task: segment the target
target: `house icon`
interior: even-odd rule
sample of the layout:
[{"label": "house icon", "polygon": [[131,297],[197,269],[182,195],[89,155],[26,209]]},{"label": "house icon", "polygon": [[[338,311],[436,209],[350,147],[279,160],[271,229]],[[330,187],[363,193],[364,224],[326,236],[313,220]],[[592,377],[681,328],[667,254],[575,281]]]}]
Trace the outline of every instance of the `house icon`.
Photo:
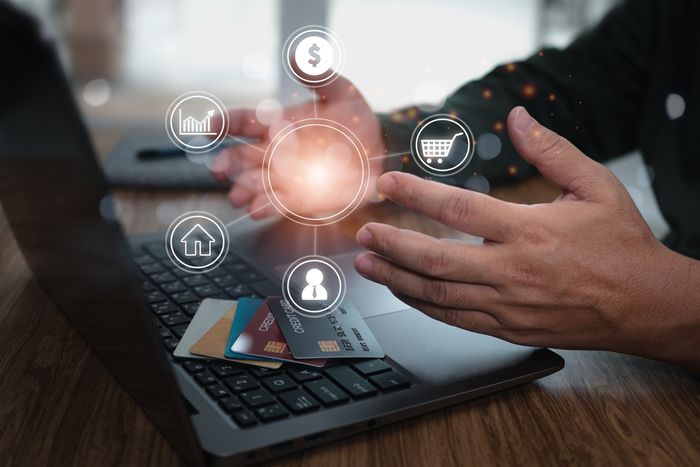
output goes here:
[{"label": "house icon", "polygon": [[184,243],[185,247],[185,256],[203,256],[201,257],[211,256],[212,243],[216,240],[198,223],[193,227],[181,238],[180,242]]}]

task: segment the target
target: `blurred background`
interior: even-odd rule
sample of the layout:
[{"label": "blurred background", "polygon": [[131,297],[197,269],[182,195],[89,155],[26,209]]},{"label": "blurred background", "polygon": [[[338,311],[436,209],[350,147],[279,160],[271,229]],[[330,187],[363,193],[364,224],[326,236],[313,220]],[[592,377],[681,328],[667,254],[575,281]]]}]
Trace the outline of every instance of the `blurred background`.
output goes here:
[{"label": "blurred background", "polygon": [[[47,34],[57,38],[60,55],[90,127],[128,130],[162,126],[163,116],[170,102],[184,91],[203,90],[217,95],[229,107],[256,106],[272,97],[285,104],[305,97],[305,91],[290,81],[282,67],[281,48],[288,35],[299,27],[314,24],[329,26],[343,42],[346,55],[344,74],[354,81],[376,111],[387,111],[412,104],[438,102],[464,82],[481,76],[498,64],[524,58],[545,46],[565,46],[582,30],[596,23],[618,0],[348,0],[26,0],[13,2],[39,16]],[[649,175],[637,154],[611,162],[610,166],[623,181],[657,235],[664,235],[666,227],[650,189]],[[457,38],[452,34],[443,38],[445,31],[460,31]]]}]

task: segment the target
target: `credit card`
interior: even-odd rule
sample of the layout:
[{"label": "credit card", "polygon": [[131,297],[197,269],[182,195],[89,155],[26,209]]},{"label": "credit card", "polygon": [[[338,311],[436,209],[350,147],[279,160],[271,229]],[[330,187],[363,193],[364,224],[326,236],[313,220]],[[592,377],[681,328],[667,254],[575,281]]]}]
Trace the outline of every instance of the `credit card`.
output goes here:
[{"label": "credit card", "polygon": [[249,356],[265,357],[279,361],[295,363],[316,367],[323,367],[327,361],[323,360],[308,360],[300,361],[294,358],[290,352],[284,337],[273,316],[266,302],[260,306],[260,307],[231,348],[231,351]]},{"label": "credit card", "polygon": [[268,358],[246,355],[232,351],[231,349],[234,343],[254,316],[256,312],[264,303],[264,299],[247,297],[238,299],[237,308],[233,323],[230,330],[225,348],[224,354],[226,358],[235,359],[248,359],[264,361],[272,361]]},{"label": "credit card", "polygon": [[269,297],[266,301],[282,332],[293,356],[298,359],[328,358],[383,358],[385,353],[372,333],[357,309],[347,299],[343,304],[330,314],[319,317],[308,317],[298,314],[282,297]]},{"label": "credit card", "polygon": [[277,361],[265,361],[248,359],[226,359],[224,353],[227,340],[237,309],[233,307],[222,316],[209,330],[205,332],[201,338],[194,343],[190,349],[191,353],[207,357],[211,357],[250,365],[254,365],[274,369],[280,368],[281,363]]}]

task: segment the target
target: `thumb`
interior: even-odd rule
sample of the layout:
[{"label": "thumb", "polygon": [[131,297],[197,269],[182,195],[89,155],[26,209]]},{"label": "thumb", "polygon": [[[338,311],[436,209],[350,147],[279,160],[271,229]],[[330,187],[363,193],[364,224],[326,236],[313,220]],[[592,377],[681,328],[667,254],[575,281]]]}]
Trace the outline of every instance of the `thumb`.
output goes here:
[{"label": "thumb", "polygon": [[582,198],[595,198],[600,192],[601,181],[608,179],[609,173],[604,167],[586,156],[565,138],[545,127],[531,117],[524,107],[518,106],[511,111],[508,118],[508,130],[510,138],[517,151],[523,158],[536,167],[543,176],[557,185],[566,193],[572,193]]}]

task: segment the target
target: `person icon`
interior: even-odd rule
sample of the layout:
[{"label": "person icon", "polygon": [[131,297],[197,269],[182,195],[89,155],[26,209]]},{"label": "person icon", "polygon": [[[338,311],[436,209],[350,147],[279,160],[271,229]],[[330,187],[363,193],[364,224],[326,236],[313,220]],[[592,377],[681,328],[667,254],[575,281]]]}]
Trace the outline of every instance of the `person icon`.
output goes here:
[{"label": "person icon", "polygon": [[326,288],[320,284],[322,284],[324,277],[322,271],[316,268],[312,268],[307,272],[305,277],[307,284],[303,289],[301,298],[305,301],[318,301],[327,300],[328,294]]}]

